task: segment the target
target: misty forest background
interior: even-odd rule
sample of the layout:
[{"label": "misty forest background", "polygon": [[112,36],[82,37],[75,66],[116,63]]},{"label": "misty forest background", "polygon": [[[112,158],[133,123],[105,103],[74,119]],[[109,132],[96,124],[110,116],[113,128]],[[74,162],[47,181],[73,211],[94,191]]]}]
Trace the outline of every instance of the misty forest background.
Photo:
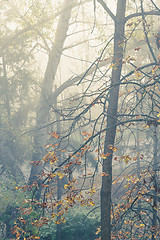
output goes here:
[{"label": "misty forest background", "polygon": [[158,0],[9,0],[0,0],[0,239],[12,239],[29,240],[33,239],[50,240],[71,240],[152,239],[160,239],[160,144],[159,140],[160,122],[160,4]]}]

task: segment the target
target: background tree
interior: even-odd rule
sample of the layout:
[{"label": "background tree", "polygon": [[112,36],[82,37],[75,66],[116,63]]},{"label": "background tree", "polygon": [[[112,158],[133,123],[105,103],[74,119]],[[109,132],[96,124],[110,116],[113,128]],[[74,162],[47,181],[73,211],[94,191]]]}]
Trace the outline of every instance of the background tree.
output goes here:
[{"label": "background tree", "polygon": [[[16,129],[24,131],[26,127],[31,129],[28,141],[33,141],[32,167],[29,179],[29,185],[24,186],[24,190],[28,188],[32,190],[32,204],[36,200],[42,208],[42,213],[53,214],[57,217],[57,221],[64,220],[61,216],[62,203],[66,204],[67,209],[78,202],[82,205],[95,205],[91,197],[94,190],[94,182],[102,165],[101,214],[101,231],[102,239],[111,239],[111,228],[112,230],[112,239],[128,235],[125,225],[129,223],[129,218],[133,216],[130,231],[131,237],[147,237],[151,235],[154,240],[156,236],[158,227],[158,210],[154,208],[158,203],[157,183],[156,179],[158,175],[157,168],[158,144],[157,133],[153,137],[141,124],[143,123],[157,131],[159,116],[159,85],[159,60],[156,45],[156,35],[152,20],[159,14],[159,6],[154,0],[147,4],[138,0],[133,2],[122,0],[116,2],[116,14],[103,0],[91,2],[82,2],[83,8],[78,1],[64,1],[64,7],[61,11],[50,3],[39,1],[27,5],[27,12],[22,3],[15,2],[14,4],[4,2],[2,14],[3,21],[1,53],[2,59],[2,77],[4,81],[2,90],[3,122],[3,132],[6,132],[6,118],[9,126],[13,126],[17,123]],[[124,186],[128,179],[118,169],[119,161],[124,161],[127,166],[123,171],[127,174],[135,172],[133,159],[137,160],[139,155],[134,152],[130,153],[133,145],[138,145],[135,135],[138,131],[142,131],[142,136],[150,143],[151,155],[146,155],[149,163],[141,164],[141,171],[138,177],[128,189],[120,188],[122,196],[125,200],[125,205],[112,194],[112,177],[117,186]],[[6,142],[2,135],[2,143],[3,157],[9,152],[12,157],[8,157],[23,180],[24,171],[16,161],[15,147],[24,149],[21,142],[16,145],[11,141],[6,149]],[[69,183],[64,182],[62,186],[64,195],[54,199],[56,192],[54,188],[56,182],[66,177],[73,177]],[[147,201],[146,211],[149,221],[149,226],[143,221],[142,215],[138,215],[136,201],[140,202],[143,210]],[[39,218],[39,226],[49,220],[42,218],[40,213],[32,218],[32,213],[30,220],[37,227],[35,217]],[[117,148],[127,141],[126,153],[119,157]],[[57,211],[50,212],[51,203],[59,206]],[[15,171],[3,159],[4,164],[14,175]],[[38,70],[39,58],[45,58],[47,63],[42,63]],[[96,159],[95,164],[90,165],[89,160],[91,156]],[[118,164],[112,174],[112,166],[115,160]],[[143,144],[139,144],[138,151],[144,151]],[[95,42],[97,47],[95,51],[90,50]],[[26,155],[28,160],[32,158],[29,150]],[[153,184],[153,193],[146,189]],[[84,45],[88,55],[81,53]],[[16,32],[7,28],[10,23]],[[79,60],[84,62],[82,72]],[[77,179],[79,169],[81,169],[78,183]],[[118,175],[125,179],[117,181]],[[87,11],[91,5],[94,11]],[[72,74],[67,70],[66,65],[71,69]],[[93,36],[91,40],[86,39],[89,35]],[[150,174],[154,180],[149,182]],[[13,139],[17,134],[12,131]],[[81,16],[79,8],[84,12]],[[47,134],[51,131],[52,138]],[[5,18],[4,13],[11,18]],[[30,80],[31,85],[24,79]],[[109,17],[106,24],[105,17]],[[80,55],[82,59],[76,60]],[[74,34],[79,39],[73,38]],[[41,72],[41,67],[46,70]],[[153,163],[154,168],[149,168]],[[38,105],[37,109],[32,105]],[[151,202],[147,202],[148,196]],[[14,56],[16,60],[10,58]],[[136,226],[140,227],[140,232]],[[5,12],[8,8],[9,13]],[[12,97],[10,93],[14,93]],[[144,195],[140,193],[144,191]]]}]

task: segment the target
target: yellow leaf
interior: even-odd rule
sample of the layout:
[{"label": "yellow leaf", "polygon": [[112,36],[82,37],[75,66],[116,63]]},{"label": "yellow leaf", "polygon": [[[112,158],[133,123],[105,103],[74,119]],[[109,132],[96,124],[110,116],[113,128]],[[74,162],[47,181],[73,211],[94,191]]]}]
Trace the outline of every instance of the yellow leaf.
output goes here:
[{"label": "yellow leaf", "polygon": [[60,224],[60,221],[58,220],[54,223],[56,224]]},{"label": "yellow leaf", "polygon": [[111,64],[109,67],[110,70],[114,65],[115,64]]},{"label": "yellow leaf", "polygon": [[96,204],[92,201],[94,200],[90,200],[88,201],[91,206],[94,206]]},{"label": "yellow leaf", "polygon": [[98,228],[97,229],[97,230],[95,234],[98,235],[101,231],[101,227],[100,227]]},{"label": "yellow leaf", "polygon": [[55,215],[57,214],[53,213],[51,214],[52,218],[55,218],[57,216]]},{"label": "yellow leaf", "polygon": [[90,196],[92,196],[95,192],[96,194],[96,191],[94,187],[91,189]]},{"label": "yellow leaf", "polygon": [[66,183],[64,186],[64,189],[67,189],[68,187],[68,185]]},{"label": "yellow leaf", "polygon": [[140,71],[135,71],[135,76],[136,74],[137,79],[141,77],[141,75],[142,75]]},{"label": "yellow leaf", "polygon": [[61,218],[61,222],[64,223],[66,222],[65,218]]},{"label": "yellow leaf", "polygon": [[122,161],[123,159],[125,163],[128,164],[129,161],[133,159],[128,155],[123,155],[121,158]]},{"label": "yellow leaf", "polygon": [[65,175],[60,172],[56,174],[59,176],[59,179],[62,179]]},{"label": "yellow leaf", "polygon": [[146,226],[144,224],[140,224],[140,227]]}]

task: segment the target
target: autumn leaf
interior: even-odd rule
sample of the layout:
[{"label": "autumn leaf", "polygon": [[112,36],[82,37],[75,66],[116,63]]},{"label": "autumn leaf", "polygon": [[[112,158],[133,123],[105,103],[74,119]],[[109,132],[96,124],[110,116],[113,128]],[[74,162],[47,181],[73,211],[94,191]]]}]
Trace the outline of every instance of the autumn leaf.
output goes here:
[{"label": "autumn leaf", "polygon": [[88,202],[91,206],[94,206],[95,204],[92,199],[89,199]]},{"label": "autumn leaf", "polygon": [[58,224],[57,225],[62,223],[58,220],[54,222],[56,223],[54,224]]},{"label": "autumn leaf", "polygon": [[81,202],[81,206],[82,206],[86,205],[87,201],[86,200],[82,200]]},{"label": "autumn leaf", "polygon": [[90,196],[92,196],[95,192],[96,194],[96,191],[94,187],[93,187],[90,192]]},{"label": "autumn leaf", "polygon": [[35,165],[33,166],[36,166],[41,165],[41,161],[31,161],[30,163]]},{"label": "autumn leaf", "polygon": [[42,187],[49,187],[51,185],[48,184],[44,185],[46,184],[41,184]]},{"label": "autumn leaf", "polygon": [[57,160],[56,156],[55,158],[54,156],[50,161],[50,163],[51,165],[55,163]]},{"label": "autumn leaf", "polygon": [[67,222],[66,221],[64,217],[62,218],[61,219],[62,224],[63,223]]},{"label": "autumn leaf", "polygon": [[97,230],[95,234],[98,235],[101,231],[101,227],[100,227],[98,228],[97,229]]},{"label": "autumn leaf", "polygon": [[114,146],[110,145],[109,144],[109,149],[110,149],[115,152],[116,151],[119,149]]},{"label": "autumn leaf", "polygon": [[52,218],[55,218],[56,216],[55,212],[54,214],[53,212],[51,215]]},{"label": "autumn leaf", "polygon": [[127,165],[129,161],[133,159],[128,155],[123,155],[120,160],[120,161],[123,160]]},{"label": "autumn leaf", "polygon": [[53,137],[57,139],[59,139],[60,136],[54,131],[55,132],[50,133],[51,137],[53,138]]},{"label": "autumn leaf", "polygon": [[139,51],[141,47],[137,47],[133,50],[138,51]]},{"label": "autumn leaf", "polygon": [[64,189],[67,189],[69,187],[66,183],[64,186]]},{"label": "autumn leaf", "polygon": [[116,64],[111,64],[109,67],[109,69],[113,68],[115,65]]},{"label": "autumn leaf", "polygon": [[101,176],[108,176],[110,175],[104,172],[102,172]]},{"label": "autumn leaf", "polygon": [[100,154],[100,156],[104,159],[105,159],[111,154],[109,153],[105,154]]},{"label": "autumn leaf", "polygon": [[140,71],[136,70],[135,73],[137,79],[139,79],[141,76],[142,75]]}]

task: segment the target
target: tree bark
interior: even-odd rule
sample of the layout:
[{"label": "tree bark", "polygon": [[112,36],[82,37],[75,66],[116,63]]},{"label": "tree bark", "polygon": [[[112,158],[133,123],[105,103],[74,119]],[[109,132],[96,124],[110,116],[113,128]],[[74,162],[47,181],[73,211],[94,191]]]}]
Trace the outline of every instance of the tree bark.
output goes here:
[{"label": "tree bark", "polygon": [[153,162],[153,204],[152,211],[153,215],[152,224],[152,240],[156,239],[156,234],[153,233],[156,233],[158,213],[157,210],[157,193],[158,189],[157,178],[157,159],[158,145],[157,130],[157,126],[154,126],[153,139],[154,143],[154,147]]},{"label": "tree bark", "polygon": [[116,132],[117,114],[118,107],[119,89],[120,81],[122,66],[123,52],[124,38],[125,18],[126,0],[119,0],[117,4],[117,10],[115,22],[114,45],[114,52],[113,63],[114,65],[112,71],[111,84],[111,88],[109,96],[108,104],[107,117],[107,129],[105,139],[104,150],[104,154],[110,155],[105,159],[103,159],[102,173],[104,173],[102,177],[101,198],[101,240],[111,240],[111,199],[112,177],[112,160],[113,152],[110,146],[114,146]]}]

